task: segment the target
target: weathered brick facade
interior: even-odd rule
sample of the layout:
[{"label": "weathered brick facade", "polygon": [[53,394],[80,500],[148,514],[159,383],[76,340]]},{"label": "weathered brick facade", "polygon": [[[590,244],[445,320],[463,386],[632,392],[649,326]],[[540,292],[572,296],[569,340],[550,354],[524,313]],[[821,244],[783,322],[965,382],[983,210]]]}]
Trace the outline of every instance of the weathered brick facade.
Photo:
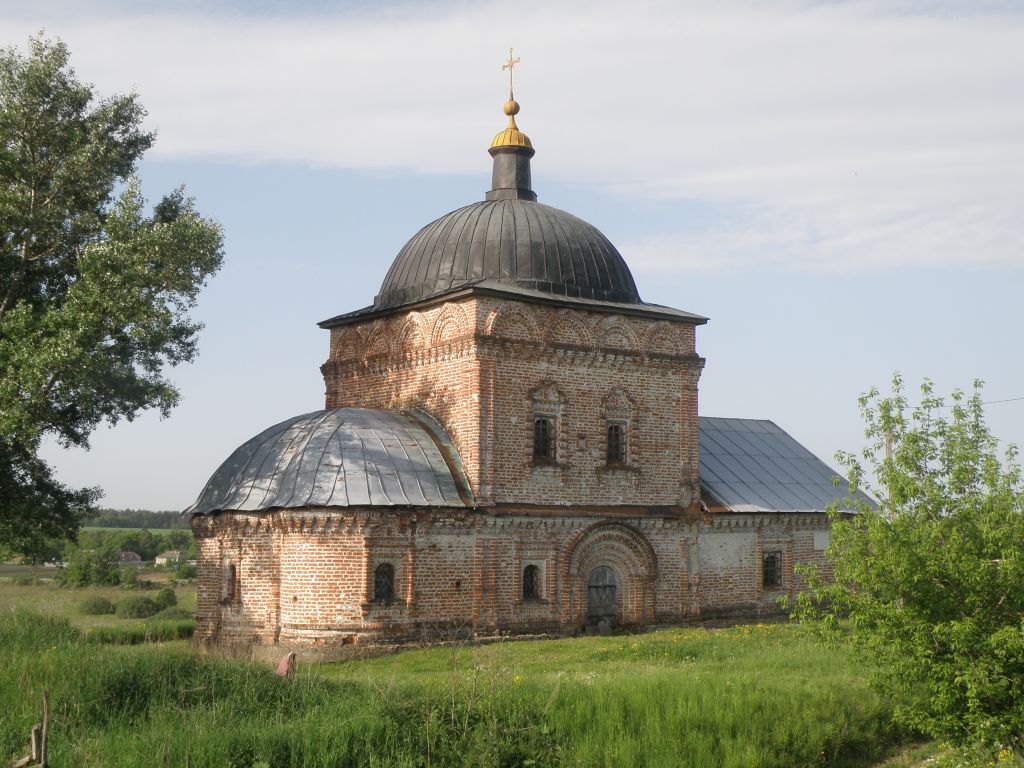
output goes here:
[{"label": "weathered brick facade", "polygon": [[[322,365],[328,410],[282,422],[236,450],[190,509],[200,552],[197,637],[208,642],[317,647],[326,653],[343,653],[348,646],[441,639],[457,634],[560,633],[683,622],[717,616],[754,616],[777,610],[777,598],[803,588],[793,571],[797,561],[823,565],[829,525],[818,507],[749,506],[745,514],[702,492],[699,464],[698,382],[705,362],[696,352],[695,330],[706,318],[643,302],[622,256],[594,226],[538,201],[531,187],[532,143],[511,120],[520,107],[512,100],[504,106],[511,123],[492,143],[493,187],[484,200],[449,213],[420,230],[398,254],[372,307],[321,322],[331,332],[328,360]],[[807,477],[796,461],[790,484]]]},{"label": "weathered brick facade", "polygon": [[[225,642],[319,647],[344,651],[344,645],[446,639],[453,633],[573,633],[587,625],[587,576],[601,564],[613,568],[619,580],[617,604],[620,625],[634,627],[726,616],[752,617],[777,611],[776,600],[803,587],[791,569],[796,561],[825,565],[820,537],[829,528],[823,515],[740,515],[728,513],[669,518],[603,514],[541,515],[376,510],[346,511],[320,508],[253,514],[230,513],[197,517],[194,524],[201,551],[197,637]],[[374,603],[373,572],[381,561],[395,565],[396,598],[388,604]],[[761,553],[770,547],[783,553],[782,585],[766,589],[762,584]],[[522,573],[528,564],[539,565],[541,576],[537,598],[523,600]],[[225,588],[231,563],[235,565],[233,587]]]},{"label": "weathered brick facade", "polygon": [[[776,611],[778,598],[802,587],[792,569],[796,561],[826,564],[821,554],[828,525],[823,515],[711,513],[700,505],[697,472],[697,384],[704,361],[695,353],[694,324],[481,296],[471,296],[332,328],[329,359],[323,366],[329,408],[423,409],[440,421],[456,447],[476,501],[475,509],[309,508],[196,516],[193,525],[200,547],[198,637],[232,643],[317,647],[328,653],[345,652],[347,646],[442,639],[453,633],[572,633],[588,625],[588,576],[603,565],[615,573],[616,624],[630,628],[722,616],[754,616]],[[554,417],[556,448],[552,462],[532,457],[533,420],[536,412]],[[626,426],[625,462],[608,464],[605,437],[609,418]],[[386,602],[374,599],[375,571],[381,563],[393,567],[394,596]],[[781,584],[764,588],[763,557],[769,550],[781,556]],[[536,594],[524,598],[524,569],[537,566]]]}]

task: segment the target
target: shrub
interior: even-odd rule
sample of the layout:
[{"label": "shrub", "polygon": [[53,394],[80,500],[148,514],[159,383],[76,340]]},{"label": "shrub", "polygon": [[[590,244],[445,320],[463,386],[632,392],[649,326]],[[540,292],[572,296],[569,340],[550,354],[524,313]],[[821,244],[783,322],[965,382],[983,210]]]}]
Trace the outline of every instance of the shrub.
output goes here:
[{"label": "shrub", "polygon": [[116,616],[123,618],[147,618],[156,614],[160,609],[156,602],[148,597],[138,596],[131,596],[119,602],[116,607]]},{"label": "shrub", "polygon": [[137,572],[135,568],[121,568],[119,575],[119,583],[122,588],[131,589],[137,584],[138,580]]},{"label": "shrub", "polygon": [[111,601],[104,597],[100,596],[92,596],[83,601],[80,606],[81,613],[88,615],[103,615],[115,613],[115,606]]},{"label": "shrub", "polygon": [[154,601],[161,610],[175,606],[177,603],[177,598],[174,589],[171,587],[163,587],[157,594],[154,599]]},{"label": "shrub", "polygon": [[79,548],[72,552],[68,560],[67,568],[59,569],[56,578],[59,584],[69,586],[108,585],[115,585],[119,583],[119,570],[116,551],[107,548],[89,549],[83,549]]},{"label": "shrub", "polygon": [[33,586],[38,584],[39,580],[37,577],[28,575],[21,575],[13,578],[12,581],[15,586]]},{"label": "shrub", "polygon": [[195,566],[187,564],[179,566],[178,573],[178,577],[182,579],[195,579],[197,576],[197,570]]}]

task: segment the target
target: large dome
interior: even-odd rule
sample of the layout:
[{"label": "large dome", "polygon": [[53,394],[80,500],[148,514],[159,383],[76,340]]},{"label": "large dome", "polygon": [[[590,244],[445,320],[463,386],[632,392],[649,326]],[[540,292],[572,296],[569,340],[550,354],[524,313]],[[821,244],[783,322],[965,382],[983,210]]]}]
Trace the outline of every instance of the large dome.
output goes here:
[{"label": "large dome", "polygon": [[374,308],[393,307],[464,286],[487,280],[562,296],[636,304],[640,301],[631,272],[615,247],[596,227],[562,210],[525,199],[497,199],[478,202],[453,211],[424,227],[402,248],[391,267],[374,302]]}]

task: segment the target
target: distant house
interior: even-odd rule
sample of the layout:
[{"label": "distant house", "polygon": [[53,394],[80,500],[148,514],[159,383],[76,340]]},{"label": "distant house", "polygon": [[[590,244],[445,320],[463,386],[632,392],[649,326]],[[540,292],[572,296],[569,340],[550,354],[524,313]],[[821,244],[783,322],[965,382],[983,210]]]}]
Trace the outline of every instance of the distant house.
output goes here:
[{"label": "distant house", "polygon": [[170,565],[179,563],[182,558],[182,550],[170,550],[159,554],[155,559],[155,565],[160,566]]},{"label": "distant house", "polygon": [[127,550],[123,550],[118,553],[118,557],[119,565],[125,567],[141,567],[143,564],[141,556],[133,551]]}]

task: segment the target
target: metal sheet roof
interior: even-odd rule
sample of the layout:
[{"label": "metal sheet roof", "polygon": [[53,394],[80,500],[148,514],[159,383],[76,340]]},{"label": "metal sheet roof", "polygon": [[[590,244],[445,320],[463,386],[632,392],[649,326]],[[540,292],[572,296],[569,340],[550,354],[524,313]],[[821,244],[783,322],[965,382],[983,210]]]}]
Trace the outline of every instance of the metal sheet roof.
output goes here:
[{"label": "metal sheet roof", "polygon": [[213,475],[195,503],[184,512],[200,514],[224,510],[250,511],[309,506],[426,506],[453,507],[474,506],[458,455],[441,428],[424,415],[365,408],[343,408],[318,411],[294,417],[267,429],[237,448]]},{"label": "metal sheet roof", "polygon": [[[845,498],[850,492],[846,480],[775,424],[769,420],[699,417],[699,470],[702,493],[734,512],[823,512],[832,501]],[[870,503],[874,503],[865,494],[858,494]]]}]

